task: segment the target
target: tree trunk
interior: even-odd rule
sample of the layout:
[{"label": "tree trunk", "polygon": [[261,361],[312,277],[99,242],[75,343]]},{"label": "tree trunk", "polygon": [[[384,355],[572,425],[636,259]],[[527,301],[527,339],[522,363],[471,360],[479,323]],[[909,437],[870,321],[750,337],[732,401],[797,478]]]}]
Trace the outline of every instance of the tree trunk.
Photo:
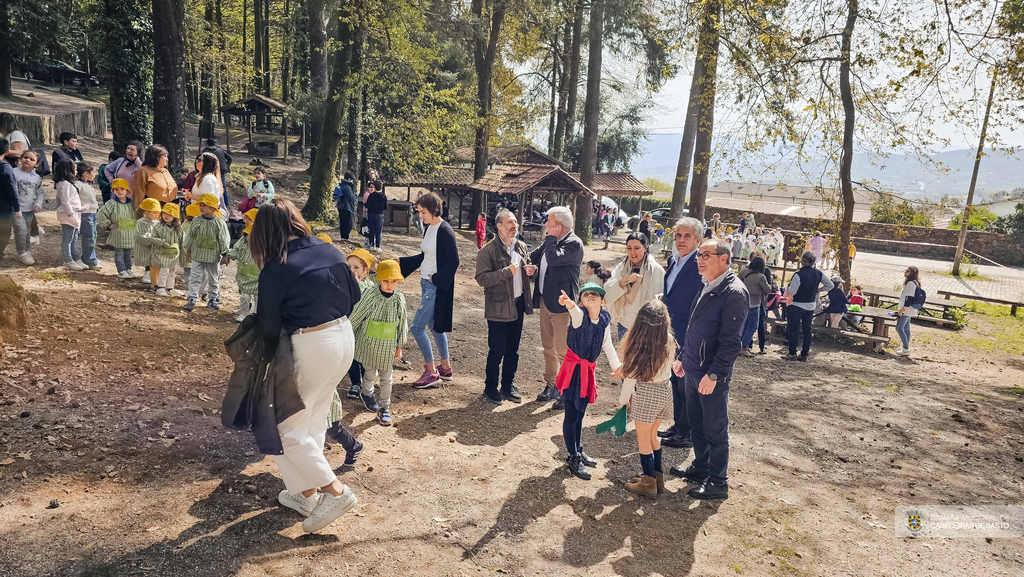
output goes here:
[{"label": "tree trunk", "polygon": [[153,94],[153,141],[165,146],[168,151],[169,169],[172,173],[185,165],[184,109],[185,55],[184,0],[153,0],[154,71]]},{"label": "tree trunk", "polygon": [[[355,175],[358,171],[363,102],[362,97],[362,91],[356,90],[352,96],[352,100],[348,110],[346,152],[346,169]],[[352,49],[351,64],[351,74],[353,78],[353,82],[358,84],[362,68],[362,61],[365,38],[365,24],[361,21],[355,33]],[[356,9],[361,13],[362,5],[360,1]]]},{"label": "tree trunk", "polygon": [[303,216],[308,220],[320,220],[329,210],[331,196],[346,110],[346,95],[348,90],[350,58],[353,29],[359,23],[351,21],[358,17],[352,8],[352,0],[343,0],[337,12],[338,21],[337,36],[338,47],[334,55],[333,72],[329,83],[327,103],[325,107],[321,138],[311,176],[308,201],[303,208]]},{"label": "tree trunk", "polygon": [[554,36],[552,46],[552,62],[551,75],[549,80],[550,88],[549,111],[549,129],[547,150],[549,154],[554,155],[554,147],[556,127],[556,114],[559,107],[558,100],[558,79],[559,75],[558,64],[558,49],[557,34]]},{"label": "tree trunk", "polygon": [[270,60],[270,0],[263,0],[264,15],[262,23],[263,29],[263,92],[266,96],[271,97]]},{"label": "tree trunk", "polygon": [[996,89],[998,73],[998,68],[992,67],[991,85],[982,126],[971,180],[962,219],[955,255],[952,274],[959,277],[959,271],[964,251],[972,205],[980,167],[981,160],[984,155],[984,149],[990,115]]},{"label": "tree trunk", "polygon": [[281,78],[282,102],[287,103],[289,99],[290,53],[291,34],[292,32],[290,15],[290,0],[285,0],[283,23],[284,27],[281,36]]},{"label": "tree trunk", "polygon": [[565,120],[565,128],[562,147],[563,157],[574,137],[575,131],[575,119],[578,96],[579,72],[581,61],[581,42],[584,6],[583,0],[577,0],[574,9],[574,17],[572,25],[572,35],[569,59],[569,67],[568,90]]},{"label": "tree trunk", "polygon": [[[327,52],[327,23],[328,19],[327,0],[308,0],[309,44],[309,60],[310,90],[315,102],[323,99],[328,80],[328,76],[326,56]],[[309,146],[317,146],[319,142],[323,123],[322,107],[314,105],[314,110],[310,115],[308,126]]]},{"label": "tree trunk", "polygon": [[553,142],[549,154],[555,158],[561,160],[563,155],[565,140],[566,117],[568,90],[570,61],[572,26],[572,20],[567,20],[564,26],[564,48],[561,53],[561,71],[558,84],[558,103]]},{"label": "tree trunk", "polygon": [[697,115],[702,86],[698,81],[705,73],[701,60],[697,58],[691,83],[679,157],[674,185],[670,215],[672,220],[682,218],[684,214],[687,185],[692,164],[696,130],[697,126]]},{"label": "tree trunk", "polygon": [[[598,127],[600,116],[600,89],[603,42],[603,22],[604,0],[594,0],[591,9],[589,32],[589,56],[587,86],[584,114],[584,126],[583,145],[581,157],[581,182],[592,190],[597,164]],[[585,245],[590,244],[593,216],[592,196],[588,194],[580,194],[576,196],[575,217],[575,231]]]},{"label": "tree trunk", "polygon": [[858,13],[858,0],[848,0],[848,16],[842,33],[840,71],[840,91],[844,114],[844,127],[840,173],[840,184],[843,200],[839,248],[839,269],[840,277],[850,282],[851,265],[849,255],[849,247],[855,203],[852,185],[852,168],[855,122],[855,106],[851,83],[851,54],[852,36]]},{"label": "tree trunk", "polygon": [[247,29],[248,27],[248,0],[242,0],[242,26],[241,30],[242,42],[242,59],[243,65],[247,61],[248,55],[248,38],[249,34]]},{"label": "tree trunk", "polygon": [[10,21],[7,0],[0,0],[0,69],[0,96],[12,98],[12,90],[10,68],[12,60],[10,50],[11,46],[10,33]]},{"label": "tree trunk", "polygon": [[[200,109],[201,115],[204,121],[212,121],[212,103],[213,71],[212,66],[204,66],[200,68]],[[205,37],[203,42],[207,53],[212,52],[214,8],[213,3],[208,0],[205,5],[204,14],[204,27]]]},{"label": "tree trunk", "polygon": [[719,28],[721,17],[721,4],[716,2],[707,6],[703,19],[702,29],[698,42],[698,57],[703,65],[702,73],[698,81],[701,86],[694,147],[693,172],[690,194],[689,215],[700,220],[704,220],[706,199],[711,158],[711,147],[713,132],[718,50],[720,45]]},{"label": "tree trunk", "polygon": [[[476,28],[474,42],[474,60],[478,85],[478,116],[474,148],[475,152],[474,179],[480,179],[486,171],[488,158],[488,142],[490,135],[490,121],[492,94],[491,80],[494,61],[496,56],[499,33],[506,11],[506,6],[500,2],[492,7],[489,24],[483,17],[483,0],[473,0],[472,11],[476,19]],[[470,214],[478,214],[484,211],[484,194],[478,191],[473,194]]]},{"label": "tree trunk", "polygon": [[[147,0],[104,0],[101,19],[97,24],[99,45],[96,51],[99,55],[98,72],[109,87],[111,128],[114,141],[114,149],[123,152],[127,142],[134,140],[150,143],[152,136],[151,116],[152,112],[151,63],[148,58],[152,53],[152,40],[148,25],[150,8]],[[140,66],[125,67],[124,63],[127,58]]]},{"label": "tree trunk", "polygon": [[263,38],[262,34],[263,22],[262,0],[253,0],[254,32],[253,36],[254,42],[253,67],[253,83],[256,93],[262,93],[262,77],[263,73],[262,62],[263,47],[262,49]]}]

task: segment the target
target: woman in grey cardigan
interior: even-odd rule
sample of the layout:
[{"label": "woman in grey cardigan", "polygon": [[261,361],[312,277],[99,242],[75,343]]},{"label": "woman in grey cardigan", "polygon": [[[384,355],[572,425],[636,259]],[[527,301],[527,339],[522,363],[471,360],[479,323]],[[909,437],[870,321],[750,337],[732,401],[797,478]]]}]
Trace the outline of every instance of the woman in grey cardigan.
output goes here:
[{"label": "woman in grey cardigan", "polygon": [[[765,273],[765,264],[764,259],[758,256],[751,259],[747,268],[742,271],[739,276],[748,290],[749,296],[749,309],[741,340],[742,348],[741,355],[747,357],[752,356],[753,338],[758,326],[763,303],[765,298],[772,290]],[[759,352],[764,355],[763,345]]]}]

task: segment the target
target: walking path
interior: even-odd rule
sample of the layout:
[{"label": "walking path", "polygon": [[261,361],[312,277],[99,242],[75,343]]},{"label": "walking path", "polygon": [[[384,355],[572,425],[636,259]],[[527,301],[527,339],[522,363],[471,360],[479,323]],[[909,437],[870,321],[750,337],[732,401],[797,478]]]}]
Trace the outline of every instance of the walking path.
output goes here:
[{"label": "walking path", "polygon": [[923,288],[931,295],[937,295],[937,291],[942,290],[1006,300],[1024,301],[1024,271],[1020,268],[1006,268],[988,265],[977,267],[979,276],[974,278],[954,277],[949,274],[952,266],[952,262],[865,252],[859,251],[852,269],[853,282],[869,287],[893,290],[897,284],[902,284],[903,273],[907,266],[917,266],[920,270]]}]

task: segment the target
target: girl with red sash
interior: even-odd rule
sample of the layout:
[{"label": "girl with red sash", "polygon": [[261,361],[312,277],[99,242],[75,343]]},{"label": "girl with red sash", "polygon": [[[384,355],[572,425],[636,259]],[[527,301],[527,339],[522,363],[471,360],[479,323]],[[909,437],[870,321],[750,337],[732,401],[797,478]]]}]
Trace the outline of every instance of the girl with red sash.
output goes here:
[{"label": "girl with red sash", "polygon": [[[567,351],[556,379],[556,387],[563,396],[565,414],[563,424],[563,435],[568,453],[566,464],[572,474],[584,480],[592,478],[586,466],[596,466],[597,462],[583,452],[581,443],[582,423],[587,406],[597,399],[597,384],[595,374],[596,360],[603,349],[614,372],[621,365],[612,342],[609,328],[611,320],[610,313],[603,308],[605,303],[605,289],[592,281],[581,286],[579,307],[563,291],[558,302],[568,310],[570,318],[567,336]],[[586,316],[581,308],[586,310]]]}]

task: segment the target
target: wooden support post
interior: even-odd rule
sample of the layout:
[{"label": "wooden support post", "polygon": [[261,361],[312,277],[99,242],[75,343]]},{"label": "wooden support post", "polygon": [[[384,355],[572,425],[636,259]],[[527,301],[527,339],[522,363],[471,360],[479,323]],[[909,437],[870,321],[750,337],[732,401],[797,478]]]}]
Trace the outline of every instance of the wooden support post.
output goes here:
[{"label": "wooden support post", "polygon": [[462,193],[458,194],[459,202],[459,207],[458,211],[459,217],[459,224],[458,226],[461,230],[463,227],[463,199],[464,197]]},{"label": "wooden support post", "polygon": [[230,131],[230,116],[225,116],[225,142],[226,150],[229,154],[231,152]]},{"label": "wooden support post", "polygon": [[287,119],[287,115],[283,113],[282,118],[282,132],[284,139],[284,146],[283,163],[287,166],[288,156],[288,136]]},{"label": "wooden support post", "polygon": [[411,202],[411,186],[407,186],[407,202]]},{"label": "wooden support post", "polygon": [[521,233],[524,229],[525,224],[524,215],[524,208],[526,200],[526,196],[531,193],[529,191],[524,191],[519,194],[519,202],[517,218],[519,223]]},{"label": "wooden support post", "polygon": [[303,160],[307,159],[306,158],[306,144],[307,146],[306,137],[306,126],[304,120],[301,124],[301,129],[302,133],[301,138],[302,145],[300,149],[300,155]]}]

